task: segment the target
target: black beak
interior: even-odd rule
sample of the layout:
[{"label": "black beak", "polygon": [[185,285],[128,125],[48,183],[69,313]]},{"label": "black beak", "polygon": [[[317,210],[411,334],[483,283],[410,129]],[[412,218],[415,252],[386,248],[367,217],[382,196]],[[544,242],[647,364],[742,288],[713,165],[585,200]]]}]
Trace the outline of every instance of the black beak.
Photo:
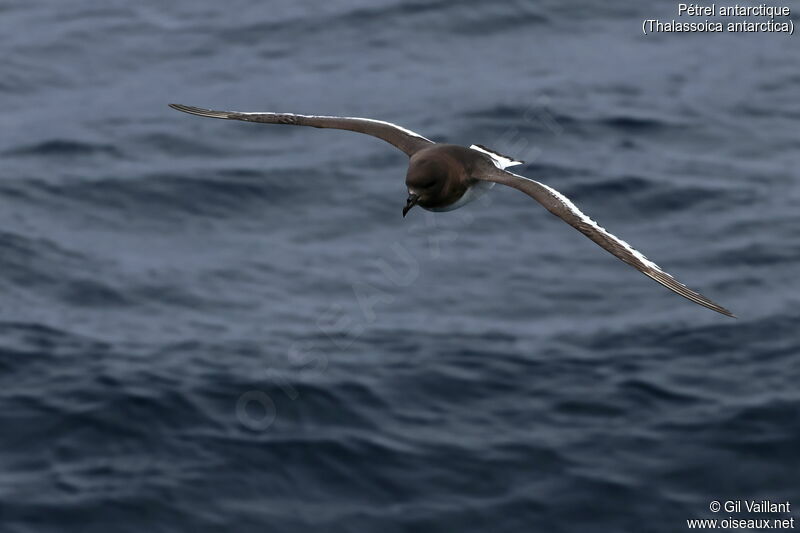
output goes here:
[{"label": "black beak", "polygon": [[416,205],[419,200],[419,196],[415,194],[410,193],[408,197],[406,205],[403,209],[402,213],[404,218],[410,209]]}]

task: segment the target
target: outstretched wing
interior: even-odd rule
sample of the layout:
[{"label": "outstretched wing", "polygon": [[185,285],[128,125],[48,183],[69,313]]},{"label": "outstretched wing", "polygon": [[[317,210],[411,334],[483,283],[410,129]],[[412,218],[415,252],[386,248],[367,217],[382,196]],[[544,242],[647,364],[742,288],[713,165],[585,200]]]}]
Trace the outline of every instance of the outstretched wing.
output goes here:
[{"label": "outstretched wing", "polygon": [[287,113],[255,112],[239,112],[217,111],[176,104],[168,104],[174,109],[195,115],[214,118],[238,120],[263,123],[292,125],[347,130],[367,134],[381,139],[391,144],[410,156],[434,142],[411,131],[391,123],[372,119],[347,117],[304,115]]},{"label": "outstretched wing", "polygon": [[476,174],[475,178],[499,183],[516,188],[532,197],[553,214],[560,218],[619,259],[642,272],[647,276],[682,296],[698,304],[730,317],[736,317],[730,311],[682,284],[624,241],[611,234],[582,212],[566,197],[554,189],[542,183],[503,170],[487,163],[483,171]]}]

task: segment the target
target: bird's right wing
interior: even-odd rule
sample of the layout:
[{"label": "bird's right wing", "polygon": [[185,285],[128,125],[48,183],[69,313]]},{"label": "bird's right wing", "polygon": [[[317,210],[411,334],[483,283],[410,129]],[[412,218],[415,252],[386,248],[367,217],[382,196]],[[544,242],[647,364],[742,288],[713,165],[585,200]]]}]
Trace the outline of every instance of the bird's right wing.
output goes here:
[{"label": "bird's right wing", "polygon": [[258,112],[235,112],[210,110],[177,104],[169,104],[173,109],[200,116],[223,119],[228,119],[262,123],[307,126],[318,128],[328,128],[346,130],[367,134],[383,140],[391,144],[410,156],[434,142],[411,131],[391,123],[372,119],[347,117],[307,115],[284,113]]},{"label": "bird's right wing", "polygon": [[487,161],[484,168],[474,174],[474,178],[500,183],[517,189],[527,194],[540,203],[549,211],[582,233],[597,244],[624,262],[640,271],[647,276],[680,295],[700,305],[730,317],[736,317],[730,311],[679,282],[623,240],[611,234],[582,212],[565,196],[551,187],[534,180],[508,172]]}]

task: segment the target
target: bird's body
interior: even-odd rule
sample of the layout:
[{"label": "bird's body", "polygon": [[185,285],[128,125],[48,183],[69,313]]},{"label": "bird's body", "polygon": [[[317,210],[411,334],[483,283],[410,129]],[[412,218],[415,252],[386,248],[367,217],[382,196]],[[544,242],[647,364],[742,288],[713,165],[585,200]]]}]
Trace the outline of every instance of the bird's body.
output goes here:
[{"label": "bird's body", "polygon": [[481,181],[471,177],[477,161],[482,154],[476,151],[458,145],[442,144],[434,144],[420,150],[410,157],[406,183],[409,193],[418,195],[417,206],[434,211],[448,211],[466,204],[461,199],[475,197],[469,192]]},{"label": "bird's body", "polygon": [[448,211],[459,208],[479,197],[497,183],[515,188],[531,196],[553,214],[557,216],[618,258],[664,286],[698,304],[728,316],[734,316],[731,312],[682,284],[624,241],[611,234],[578,209],[569,199],[547,185],[504,170],[523,163],[480,145],[463,146],[433,142],[413,132],[390,123],[371,119],[344,117],[301,115],[286,113],[250,113],[215,111],[182,105],[170,104],[175,109],[200,116],[265,123],[340,129],[368,134],[388,142],[409,156],[409,165],[406,177],[408,196],[403,216],[416,205],[431,211]]}]

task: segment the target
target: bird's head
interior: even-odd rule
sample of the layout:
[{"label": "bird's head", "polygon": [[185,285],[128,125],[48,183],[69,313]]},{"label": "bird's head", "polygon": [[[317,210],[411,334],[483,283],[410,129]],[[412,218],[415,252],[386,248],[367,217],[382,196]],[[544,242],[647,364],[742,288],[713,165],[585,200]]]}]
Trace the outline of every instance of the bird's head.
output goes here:
[{"label": "bird's head", "polygon": [[435,159],[422,159],[414,161],[413,159],[409,166],[405,182],[408,190],[408,196],[406,204],[403,210],[403,216],[405,217],[409,210],[418,204],[425,207],[436,203],[435,199],[440,194],[447,177],[447,168],[439,161]]}]

